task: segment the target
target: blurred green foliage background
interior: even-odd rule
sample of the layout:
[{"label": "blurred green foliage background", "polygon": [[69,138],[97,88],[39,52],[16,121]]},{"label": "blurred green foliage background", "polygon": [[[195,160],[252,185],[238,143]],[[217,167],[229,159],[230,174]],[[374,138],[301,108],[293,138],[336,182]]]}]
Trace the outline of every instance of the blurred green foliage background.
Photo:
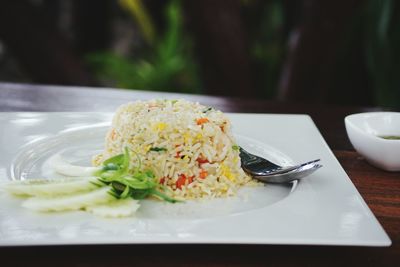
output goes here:
[{"label": "blurred green foliage background", "polygon": [[400,109],[400,2],[393,0],[344,0],[330,1],[308,0],[227,0],[223,1],[205,0],[99,0],[95,1],[67,0],[7,1],[3,1],[0,13],[0,80],[7,81],[115,87],[130,89],[165,91],[271,99],[279,101],[392,107]]},{"label": "blurred green foliage background", "polygon": [[87,60],[92,67],[96,70],[97,75],[100,80],[114,82],[114,86],[125,88],[152,89],[150,90],[165,91],[172,90],[181,92],[200,93],[200,86],[195,61],[193,57],[190,37],[183,33],[183,18],[180,2],[175,0],[169,2],[166,7],[164,13],[166,24],[166,30],[161,34],[155,34],[156,30],[153,25],[151,18],[142,4],[138,1],[124,0],[120,1],[121,7],[131,14],[133,18],[139,25],[147,45],[136,50],[136,54],[129,58],[121,56],[111,51],[103,52],[96,52],[87,55]]},{"label": "blurred green foliage background", "polygon": [[[147,89],[164,91],[171,90],[180,92],[201,93],[202,87],[198,64],[193,51],[193,39],[189,32],[185,32],[183,21],[182,2],[175,0],[168,1],[164,11],[166,26],[165,31],[161,33],[155,29],[150,16],[140,1],[123,0],[119,3],[125,11],[131,14],[133,19],[138,23],[146,43],[130,57],[124,57],[110,51],[92,53],[87,56],[87,60],[96,71],[97,75],[101,80],[110,82],[119,87]],[[365,58],[367,75],[366,79],[370,82],[374,97],[374,104],[383,106],[394,107],[400,107],[400,27],[399,4],[393,0],[369,0],[354,17],[352,25],[348,25],[348,47],[344,47],[342,53],[344,60],[351,52],[350,47],[357,43]],[[285,15],[283,1],[276,0],[263,3],[255,1],[241,1],[244,16],[248,32],[250,47],[249,52],[254,68],[254,77],[257,82],[257,86],[262,88],[262,96],[266,98],[272,98],[276,95],[287,50],[287,45],[289,33],[284,31]],[[345,75],[342,79],[352,79],[344,62],[338,66],[338,75]],[[356,38],[360,38],[362,42],[357,42]]]},{"label": "blurred green foliage background", "polygon": [[[88,54],[85,59],[95,71],[98,78],[107,84],[118,87],[127,88],[135,88],[162,91],[173,91],[191,93],[202,93],[202,87],[198,64],[193,51],[193,39],[190,32],[184,30],[183,14],[181,1],[175,0],[169,1],[165,8],[164,13],[166,28],[163,33],[156,33],[152,19],[141,1],[135,0],[121,0],[119,5],[127,12],[132,15],[132,19],[138,24],[146,44],[136,49],[136,53],[129,57],[125,57],[111,51],[102,51]],[[285,44],[286,38],[282,31],[284,20],[282,1],[276,0],[265,2],[259,10],[260,2],[242,1],[241,3],[248,23],[249,37],[251,41],[249,54],[255,66],[257,83],[264,88],[262,95],[267,98],[272,98],[275,94],[286,49]],[[258,13],[254,17],[254,12]]]}]

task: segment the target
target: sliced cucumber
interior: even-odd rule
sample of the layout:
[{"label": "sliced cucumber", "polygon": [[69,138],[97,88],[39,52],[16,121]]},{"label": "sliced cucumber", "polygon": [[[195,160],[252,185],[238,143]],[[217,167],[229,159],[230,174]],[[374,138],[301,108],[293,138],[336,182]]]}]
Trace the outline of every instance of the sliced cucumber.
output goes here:
[{"label": "sliced cucumber", "polygon": [[101,167],[85,167],[81,166],[73,165],[68,162],[58,154],[56,154],[49,159],[49,164],[52,169],[56,172],[63,175],[73,177],[92,176],[97,171],[101,169]]},{"label": "sliced cucumber", "polygon": [[79,194],[58,196],[54,198],[48,197],[33,197],[28,199],[22,203],[22,206],[29,209],[37,211],[57,211],[76,210],[83,209],[87,207],[100,204],[104,204],[116,200],[109,192],[110,188],[107,186],[96,190]]},{"label": "sliced cucumber", "polygon": [[127,199],[122,199],[111,202],[108,204],[89,206],[85,209],[88,211],[98,216],[111,218],[126,217],[130,216],[135,213],[140,206],[139,201],[129,198]]},{"label": "sliced cucumber", "polygon": [[42,179],[37,179],[18,181],[14,181],[4,185],[4,188],[9,192],[16,195],[25,196],[53,196],[76,193],[94,190],[94,189],[98,188],[101,184],[96,177],[81,177],[83,178],[78,178],[56,179],[52,180]]}]

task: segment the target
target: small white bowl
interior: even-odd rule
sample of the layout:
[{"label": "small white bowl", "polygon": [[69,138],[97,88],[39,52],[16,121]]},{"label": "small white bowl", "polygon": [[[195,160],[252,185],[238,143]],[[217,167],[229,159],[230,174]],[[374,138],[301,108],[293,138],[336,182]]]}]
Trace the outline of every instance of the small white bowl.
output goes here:
[{"label": "small white bowl", "polygon": [[400,136],[400,112],[369,112],[350,115],[345,118],[345,126],[349,138],[356,151],[364,157],[368,162],[377,167],[389,171],[400,171],[400,140],[391,140],[382,138],[381,136]]}]

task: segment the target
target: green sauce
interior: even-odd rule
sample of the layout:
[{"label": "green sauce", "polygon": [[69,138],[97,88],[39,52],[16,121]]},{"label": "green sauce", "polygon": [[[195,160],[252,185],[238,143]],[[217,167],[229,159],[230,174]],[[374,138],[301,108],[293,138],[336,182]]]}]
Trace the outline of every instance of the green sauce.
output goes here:
[{"label": "green sauce", "polygon": [[400,136],[392,135],[386,135],[384,136],[378,136],[378,137],[389,140],[400,140]]}]

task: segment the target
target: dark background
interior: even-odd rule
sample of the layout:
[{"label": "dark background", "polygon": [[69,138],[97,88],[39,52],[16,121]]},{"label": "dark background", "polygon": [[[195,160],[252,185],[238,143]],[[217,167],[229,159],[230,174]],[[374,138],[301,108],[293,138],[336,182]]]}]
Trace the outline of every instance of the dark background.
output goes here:
[{"label": "dark background", "polygon": [[193,0],[189,1],[169,0],[101,0],[93,1],[71,0],[3,0],[0,4],[0,81],[66,85],[104,86],[146,90],[166,91],[270,99],[279,101],[391,107],[400,108],[400,2],[393,0],[224,0]]}]

